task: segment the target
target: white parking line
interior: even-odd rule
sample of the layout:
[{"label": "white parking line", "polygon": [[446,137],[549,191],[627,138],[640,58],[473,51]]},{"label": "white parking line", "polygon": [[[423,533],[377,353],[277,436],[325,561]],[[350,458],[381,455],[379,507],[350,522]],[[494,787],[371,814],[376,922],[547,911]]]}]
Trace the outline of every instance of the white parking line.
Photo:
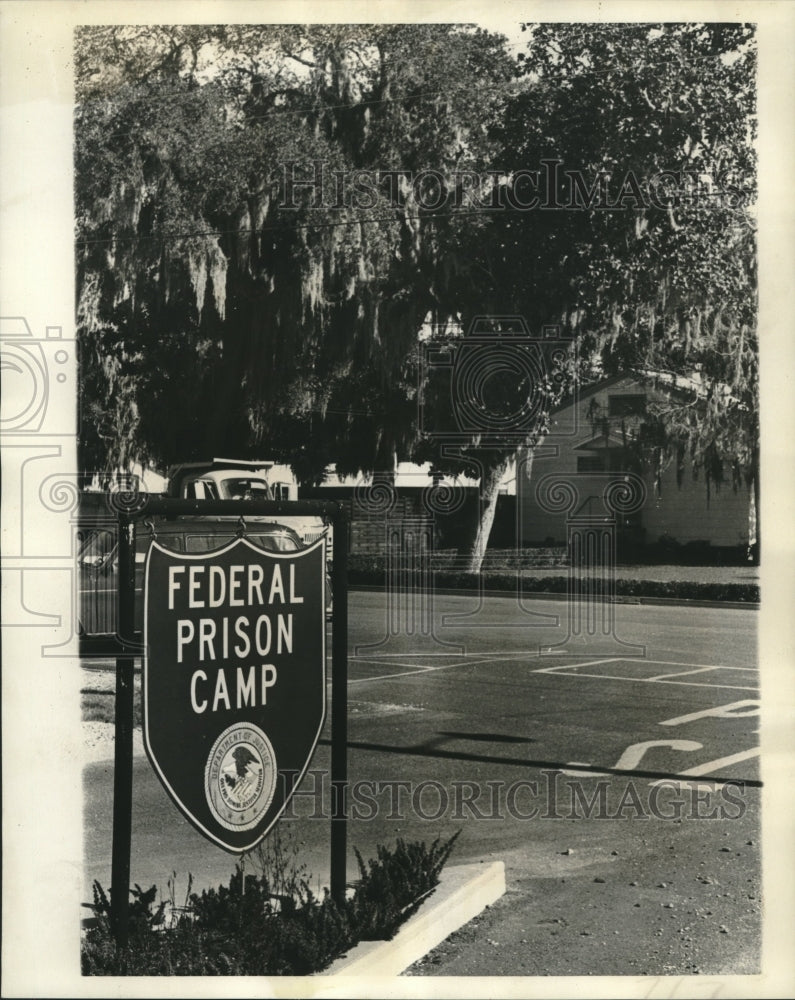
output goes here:
[{"label": "white parking line", "polygon": [[746,685],[716,684],[702,683],[696,682],[659,680],[655,683],[688,686],[697,686],[711,688],[716,688],[758,692],[758,685]]},{"label": "white parking line", "polygon": [[607,675],[600,675],[583,674],[575,676],[591,677],[604,680],[609,679],[614,680],[645,683],[655,683],[663,685],[678,686],[696,686],[716,689],[721,688],[736,690],[751,691],[758,691],[758,686],[723,684],[714,684],[677,680],[656,680],[648,678],[638,678]]},{"label": "white parking line", "polygon": [[[574,663],[551,666],[537,669],[532,672],[541,673],[558,673],[565,670],[570,670],[574,668],[584,667],[597,665],[605,663],[618,662],[622,658],[614,657],[606,658],[589,661],[582,663]],[[580,675],[576,674],[573,676],[602,676],[600,675]]]},{"label": "white parking line", "polygon": [[646,660],[645,662],[657,664],[688,667],[689,668],[718,669],[738,671],[753,672],[757,671],[755,667],[741,666],[713,665],[709,665],[672,661]]},{"label": "white parking line", "polygon": [[705,672],[709,672],[721,668],[713,667],[700,667],[692,670],[681,671],[673,673],[661,674],[645,679],[649,681],[657,681],[663,679],[668,679],[672,677],[688,676]]},{"label": "white parking line", "polygon": [[[403,658],[420,657],[425,658],[458,656],[467,655],[466,653],[458,652],[440,652],[430,653],[420,652],[414,653],[406,651],[399,653],[386,653],[372,654],[368,657],[360,657],[354,654],[348,659],[365,659],[374,662],[383,658]],[[493,651],[481,651],[476,655],[485,656],[500,656],[512,658],[519,658],[529,656],[536,657],[536,652],[518,651],[514,652],[504,649]]]},{"label": "white parking line", "polygon": [[[582,668],[623,661],[627,658],[613,656],[575,663],[557,664],[533,669],[533,673],[561,674],[582,678],[705,687],[750,691],[757,691],[757,685],[723,684],[713,684],[677,679],[683,677],[720,670],[730,670],[756,674],[755,667],[731,667],[720,665],[689,664],[680,661],[640,660],[636,662],[676,667],[686,667],[690,669],[658,674],[648,678],[601,674],[582,673]],[[510,661],[527,658],[536,658],[536,654],[501,650],[480,654],[477,660],[462,659],[458,662],[435,665],[418,663],[396,662],[393,658],[401,654],[383,654],[377,657],[351,657],[349,662],[378,665],[382,663],[386,657],[390,657],[389,666],[398,666],[407,668],[393,673],[351,679],[348,684],[358,684],[426,673],[462,666],[494,662],[495,657]],[[425,654],[425,658],[456,655],[460,658],[462,654],[435,653]],[[407,659],[417,654],[407,653],[402,655]]]},{"label": "white parking line", "polygon": [[624,658],[612,657],[607,659],[591,661],[581,664],[575,663],[537,669],[532,672],[563,674],[573,677],[634,682],[706,687],[748,691],[758,691],[758,685],[716,684],[672,679],[694,674],[722,670],[732,670],[755,674],[755,667],[725,667],[721,665],[705,665],[668,661],[647,660],[637,661],[643,663],[687,667],[692,669],[684,671],[676,671],[672,673],[660,674],[648,678],[616,675],[582,673],[579,668],[614,662],[621,662]]},{"label": "white parking line", "polygon": [[[417,672],[421,672],[434,669],[434,667],[420,664],[389,662],[389,666],[405,667]],[[358,663],[367,664],[384,665],[381,660],[362,657],[356,657],[354,658],[349,658],[349,663]]]},{"label": "white parking line", "polygon": [[470,666],[493,662],[494,660],[490,658],[471,661],[463,661],[458,663],[446,664],[441,664],[438,666],[431,666],[420,668],[414,667],[409,670],[389,674],[358,678],[348,681],[349,685],[366,683],[406,676],[417,676],[462,666]]}]

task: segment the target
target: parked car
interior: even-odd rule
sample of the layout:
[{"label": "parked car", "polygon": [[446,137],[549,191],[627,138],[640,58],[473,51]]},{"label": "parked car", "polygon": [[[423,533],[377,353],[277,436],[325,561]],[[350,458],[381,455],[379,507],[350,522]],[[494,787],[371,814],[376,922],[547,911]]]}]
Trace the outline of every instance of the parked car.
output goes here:
[{"label": "parked car", "polygon": [[[84,524],[80,526],[83,536],[78,553],[78,564],[80,595],[78,629],[81,635],[114,635],[117,630],[117,599],[119,562],[118,541],[115,531],[107,525],[92,526]],[[162,547],[181,553],[205,553],[224,547],[237,537],[237,519],[226,517],[160,517],[137,523],[135,545],[135,615],[136,629],[141,630],[143,617],[143,578],[147,551],[154,535]],[[245,534],[248,541],[268,552],[297,552],[307,546],[293,527],[273,521],[257,522],[248,523]],[[331,609],[331,581],[326,573],[326,611]]]},{"label": "parked car", "polygon": [[[214,458],[208,461],[177,464],[169,468],[166,495],[176,498],[206,500],[240,500],[249,499],[272,500],[298,500],[297,481],[285,482],[277,476],[284,476],[284,466],[277,466],[271,461],[253,461],[222,458]],[[331,542],[331,528],[322,517],[309,515],[288,516],[282,521],[295,529],[306,545],[325,535]],[[272,520],[266,514],[256,520]],[[331,557],[331,544],[327,552]]]}]

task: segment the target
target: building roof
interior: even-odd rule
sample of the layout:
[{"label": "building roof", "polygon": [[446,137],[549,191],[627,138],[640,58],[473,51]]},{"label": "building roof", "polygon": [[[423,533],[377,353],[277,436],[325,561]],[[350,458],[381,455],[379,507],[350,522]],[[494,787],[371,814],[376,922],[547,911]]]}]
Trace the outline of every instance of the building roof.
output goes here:
[{"label": "building roof", "polygon": [[634,383],[645,390],[653,390],[683,393],[704,393],[704,387],[698,378],[673,375],[662,372],[633,372],[618,374],[579,387],[576,394],[568,397],[551,410],[551,414],[561,413],[597,394],[625,381]]},{"label": "building roof", "polygon": [[574,446],[574,450],[599,451],[603,451],[610,448],[623,448],[626,444],[621,436],[613,434],[599,434],[586,441]]}]

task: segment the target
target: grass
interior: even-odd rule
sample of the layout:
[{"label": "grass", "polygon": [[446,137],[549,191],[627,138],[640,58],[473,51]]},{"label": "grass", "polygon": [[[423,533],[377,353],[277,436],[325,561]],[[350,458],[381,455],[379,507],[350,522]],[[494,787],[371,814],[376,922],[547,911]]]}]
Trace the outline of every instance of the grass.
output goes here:
[{"label": "grass", "polygon": [[[115,719],[115,695],[114,691],[92,692],[82,691],[81,696],[81,717],[83,722],[90,722],[113,723]],[[134,726],[140,727],[142,723],[142,707],[140,690],[138,688],[134,694]]]},{"label": "grass", "polygon": [[[617,579],[659,582],[690,582],[704,584],[747,583],[759,582],[760,567],[748,566],[701,566],[679,565],[618,565],[615,571]],[[522,571],[523,578],[553,577],[566,577],[569,571],[567,567],[540,567],[534,570],[529,568]]]},{"label": "grass", "polygon": [[[661,560],[643,562],[619,560],[615,568],[616,578],[637,581],[670,582],[678,581],[708,584],[744,583],[759,582],[760,567],[739,558],[722,565],[712,562],[701,564],[685,560],[665,562]],[[483,562],[482,573],[485,578],[510,574],[515,575],[520,568],[523,579],[566,577],[569,573],[565,548],[538,551],[531,549],[509,550],[488,550]],[[432,569],[438,575],[449,573],[458,574],[463,573],[468,558],[459,555],[453,550],[441,550],[431,554]],[[349,556],[349,569],[355,572],[385,571],[385,559],[381,554],[356,554]],[[601,574],[601,569],[585,569],[581,575]]]},{"label": "grass", "polygon": [[[747,563],[720,566],[664,563],[644,564],[617,564],[613,572],[616,596],[623,597],[756,603],[760,601],[760,567]],[[550,564],[530,564],[528,553],[502,552],[488,552],[481,575],[466,573],[462,568],[465,562],[446,551],[433,555],[433,577],[435,586],[440,589],[476,589],[482,583],[487,589],[509,591],[517,588],[517,574],[521,573],[521,588],[525,594],[566,593],[570,571],[569,566]],[[351,557],[349,565],[349,581],[352,586],[383,586],[385,582],[385,559],[377,555],[356,555]],[[597,568],[577,571],[580,581],[599,580],[603,571]],[[404,574],[403,583],[409,583]]]}]

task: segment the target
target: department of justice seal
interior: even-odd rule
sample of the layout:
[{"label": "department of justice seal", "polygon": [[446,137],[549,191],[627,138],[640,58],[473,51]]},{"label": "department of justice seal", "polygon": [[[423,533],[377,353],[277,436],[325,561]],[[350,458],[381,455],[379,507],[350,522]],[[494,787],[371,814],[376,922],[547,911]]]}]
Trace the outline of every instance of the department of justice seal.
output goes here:
[{"label": "department of justice seal", "polygon": [[256,825],[270,805],[275,791],[277,772],[275,755],[271,742],[262,730],[250,723],[236,723],[222,732],[213,745],[205,769],[205,792],[210,809],[219,823],[229,830],[249,830]]}]

